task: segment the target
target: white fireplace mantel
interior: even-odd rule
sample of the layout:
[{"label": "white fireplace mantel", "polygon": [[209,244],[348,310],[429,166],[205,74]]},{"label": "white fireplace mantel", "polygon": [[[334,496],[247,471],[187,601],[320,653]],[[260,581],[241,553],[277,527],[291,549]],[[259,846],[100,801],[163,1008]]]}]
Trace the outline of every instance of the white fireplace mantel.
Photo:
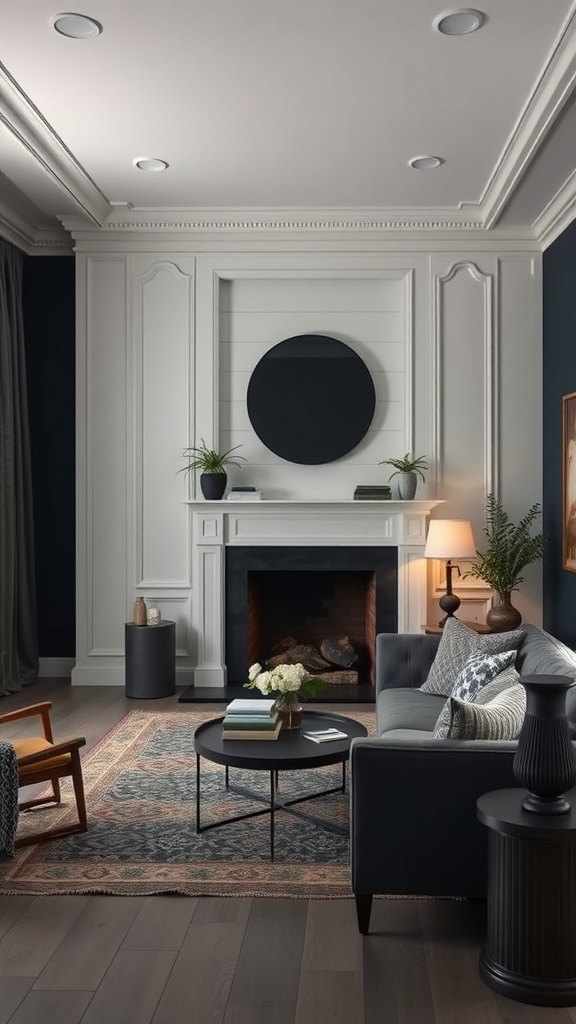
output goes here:
[{"label": "white fireplace mantel", "polygon": [[204,500],[189,501],[192,523],[193,580],[192,627],[197,639],[197,666],[194,673],[194,684],[200,687],[221,688],[226,685],[224,601],[225,573],[225,546],[395,546],[398,550],[398,632],[420,632],[422,623],[426,621],[427,594],[426,581],[426,565],[423,558],[427,518],[431,510],[444,502],[435,500],[391,501],[319,500],[208,501]]}]

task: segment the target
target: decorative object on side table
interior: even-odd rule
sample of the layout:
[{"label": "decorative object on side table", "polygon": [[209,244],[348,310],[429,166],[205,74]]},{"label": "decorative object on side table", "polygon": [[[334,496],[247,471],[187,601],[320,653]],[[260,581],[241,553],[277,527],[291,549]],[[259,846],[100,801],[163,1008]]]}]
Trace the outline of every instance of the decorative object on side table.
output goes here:
[{"label": "decorative object on side table", "polygon": [[460,605],[461,601],[459,597],[452,592],[452,572],[454,568],[460,576],[460,568],[451,561],[455,558],[468,559],[475,557],[476,549],[470,521],[454,520],[430,520],[424,554],[426,558],[431,558],[445,560],[446,580],[446,593],[440,598],[439,603],[441,610],[446,614],[438,625],[443,626],[447,618],[454,615]]},{"label": "decorative object on side table", "polygon": [[518,523],[514,524],[500,502],[494,494],[488,494],[486,501],[486,526],[484,530],[487,542],[485,552],[477,551],[475,560],[466,574],[484,580],[498,595],[498,603],[487,613],[486,622],[495,631],[505,631],[516,628],[522,621],[521,613],[511,604],[510,598],[512,590],[517,590],[524,579],[522,573],[525,567],[541,559],[543,555],[545,536],[542,532],[535,534],[531,533],[534,522],[541,513],[540,503],[535,503]]},{"label": "decorative object on side table", "polygon": [[242,446],[238,445],[224,452],[219,452],[206,446],[204,439],[201,439],[200,445],[184,449],[183,456],[189,459],[188,465],[177,471],[186,473],[195,470],[200,470],[200,486],[204,497],[209,500],[221,500],[226,489],[227,481],[226,467],[232,465],[242,469],[240,461],[247,461],[243,456],[231,454]]},{"label": "decorative object on side table", "polygon": [[134,624],[139,626],[143,626],[147,625],[147,608],[146,603],[143,597],[140,596],[135,599],[133,618]]},{"label": "decorative object on side table", "polygon": [[158,625],[161,621],[161,613],[159,608],[156,604],[152,604],[148,606],[147,615],[147,625]]},{"label": "decorative object on side table", "polygon": [[282,728],[289,729],[299,728],[302,723],[303,711],[300,699],[317,695],[327,685],[323,680],[310,676],[302,664],[281,664],[269,671],[263,671],[260,663],[254,663],[249,670],[249,681],[243,685],[249,689],[257,688],[265,695],[274,697],[275,705],[282,723]]},{"label": "decorative object on side table", "polygon": [[411,500],[415,497],[418,479],[419,475],[424,483],[425,479],[423,470],[428,470],[428,465],[424,456],[412,457],[410,453],[406,453],[402,458],[395,458],[384,460],[378,464],[383,465],[389,465],[393,467],[395,471],[389,476],[389,481],[398,475],[398,491],[400,500]]},{"label": "decorative object on side table", "polygon": [[564,794],[573,786],[576,779],[576,753],[573,746],[566,714],[566,693],[576,683],[572,678],[557,675],[534,675],[521,677],[527,696],[527,706],[525,718],[518,740],[518,746],[513,765],[513,771],[516,781],[529,792],[522,802],[524,810],[542,814],[561,814],[570,811],[570,805]]}]

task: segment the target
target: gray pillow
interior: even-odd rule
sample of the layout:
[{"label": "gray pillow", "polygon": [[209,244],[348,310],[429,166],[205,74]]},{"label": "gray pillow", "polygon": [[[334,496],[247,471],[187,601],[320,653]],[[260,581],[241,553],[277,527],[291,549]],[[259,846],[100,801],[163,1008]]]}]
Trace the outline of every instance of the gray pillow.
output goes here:
[{"label": "gray pillow", "polygon": [[511,740],[517,738],[523,724],[526,708],[526,692],[522,683],[507,688],[487,704],[481,705],[476,702],[467,702],[451,696],[452,718],[447,737],[454,739],[481,740]]},{"label": "gray pillow", "polygon": [[491,634],[479,634],[454,617],[449,617],[446,622],[438,648],[427,679],[420,689],[425,693],[449,696],[459,674],[472,654],[496,654],[517,648],[524,633],[521,629],[508,632]]},{"label": "gray pillow", "polygon": [[[483,705],[491,702],[495,696],[511,686],[518,684],[520,680],[520,676],[513,664],[499,673],[489,682],[478,690],[473,697],[460,697],[461,700],[473,701],[474,703]],[[447,738],[452,721],[452,712],[451,697],[448,697],[439,715],[433,731],[432,738],[442,739]]]}]

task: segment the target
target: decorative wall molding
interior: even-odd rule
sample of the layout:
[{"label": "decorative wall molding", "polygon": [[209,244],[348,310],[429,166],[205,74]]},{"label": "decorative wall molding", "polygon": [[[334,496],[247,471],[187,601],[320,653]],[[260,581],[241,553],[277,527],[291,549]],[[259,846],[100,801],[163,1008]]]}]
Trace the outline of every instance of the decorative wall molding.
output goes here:
[{"label": "decorative wall molding", "polygon": [[[432,456],[436,467],[443,466],[445,442],[442,429],[442,414],[445,398],[442,392],[442,345],[444,337],[444,316],[443,307],[445,286],[461,271],[467,272],[483,288],[484,334],[484,495],[496,490],[496,464],[498,445],[498,424],[497,337],[496,333],[497,315],[495,308],[496,295],[493,285],[493,275],[484,273],[474,262],[466,260],[453,263],[444,275],[435,275],[433,284],[432,335],[432,384],[434,412],[432,434]],[[435,481],[436,490],[441,489],[442,479],[437,473]]]}]

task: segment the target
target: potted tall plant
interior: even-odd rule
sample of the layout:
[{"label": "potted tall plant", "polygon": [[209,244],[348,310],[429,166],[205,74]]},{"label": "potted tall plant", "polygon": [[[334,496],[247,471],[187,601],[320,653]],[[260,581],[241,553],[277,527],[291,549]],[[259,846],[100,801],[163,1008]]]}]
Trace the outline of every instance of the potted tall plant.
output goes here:
[{"label": "potted tall plant", "polygon": [[416,457],[412,457],[410,453],[406,453],[402,458],[384,460],[378,464],[391,465],[395,471],[389,476],[389,481],[398,476],[398,491],[400,500],[412,500],[415,496],[419,475],[424,482],[425,481],[424,470],[428,470],[428,466],[424,456]]},{"label": "potted tall plant", "polygon": [[472,562],[466,576],[471,576],[484,580],[498,595],[498,603],[487,613],[487,624],[497,632],[516,628],[522,621],[521,613],[511,604],[511,591],[519,589],[520,584],[524,582],[523,569],[543,557],[545,538],[544,532],[533,533],[533,525],[541,513],[540,503],[533,504],[526,514],[518,523],[514,523],[494,494],[488,494],[486,501],[486,525],[485,530],[486,544],[484,552],[477,551],[476,560]]},{"label": "potted tall plant", "polygon": [[226,467],[232,465],[241,468],[241,461],[246,461],[245,457],[231,454],[242,446],[238,445],[224,452],[219,452],[206,446],[204,439],[201,439],[200,445],[184,449],[183,456],[189,459],[188,464],[179,471],[184,473],[200,469],[200,485],[204,498],[211,500],[220,500],[223,496],[226,489],[227,481]]}]

